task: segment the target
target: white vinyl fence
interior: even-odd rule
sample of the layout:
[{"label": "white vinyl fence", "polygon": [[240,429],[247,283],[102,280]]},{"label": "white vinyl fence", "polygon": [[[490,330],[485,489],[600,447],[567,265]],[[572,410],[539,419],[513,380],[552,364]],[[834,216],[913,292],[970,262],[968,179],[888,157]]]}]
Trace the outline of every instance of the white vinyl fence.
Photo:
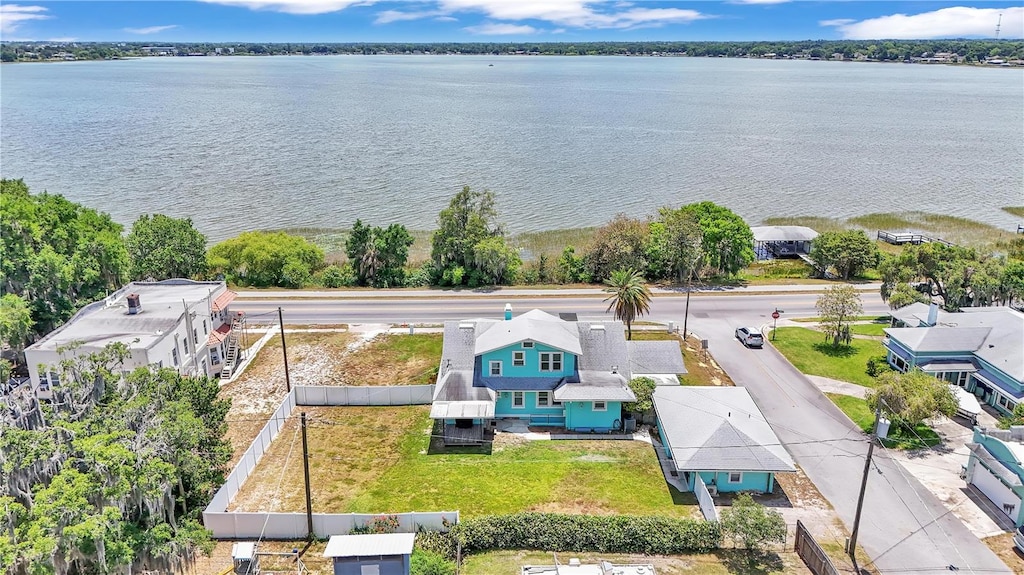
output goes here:
[{"label": "white vinyl fence", "polygon": [[[307,516],[303,513],[227,512],[228,506],[265,453],[297,406],[393,406],[430,404],[433,395],[434,385],[413,386],[363,387],[345,386],[294,386],[258,434],[204,511],[203,516],[204,525],[219,539],[257,538],[270,539],[301,539],[307,536]],[[446,522],[454,524],[458,522],[458,511],[448,512],[428,512],[364,514],[312,514],[315,536],[324,537],[334,534],[346,534],[356,527],[364,527],[374,518],[383,515],[393,515],[399,518],[399,531],[441,530]]]},{"label": "white vinyl fence", "polygon": [[694,486],[694,492],[696,496],[702,513],[705,519],[709,521],[719,521],[719,516],[712,497],[699,473],[694,472],[695,479]]}]

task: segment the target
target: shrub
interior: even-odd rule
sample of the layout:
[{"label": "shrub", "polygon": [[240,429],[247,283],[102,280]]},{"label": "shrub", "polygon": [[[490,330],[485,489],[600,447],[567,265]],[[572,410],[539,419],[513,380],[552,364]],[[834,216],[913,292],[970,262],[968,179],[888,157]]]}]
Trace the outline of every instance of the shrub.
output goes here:
[{"label": "shrub", "polygon": [[880,355],[878,356],[873,356],[867,360],[866,369],[866,374],[872,377],[877,377],[881,374],[892,370],[891,366],[888,363],[886,355]]},{"label": "shrub", "polygon": [[761,550],[769,543],[785,543],[787,531],[785,520],[778,511],[768,509],[764,506],[755,502],[749,494],[743,493],[736,498],[731,507],[722,512],[721,525],[723,532],[731,538],[735,544],[742,543],[744,548],[752,550]]},{"label": "shrub", "polygon": [[595,516],[537,513],[527,512],[515,514],[481,517],[462,521],[453,530],[461,545],[464,553],[497,549],[531,549],[549,551],[562,551],[664,555],[709,551],[718,547],[721,539],[721,531],[718,523],[695,519],[682,519],[648,516]]},{"label": "shrub", "polygon": [[322,274],[321,281],[324,287],[331,288],[350,287],[356,284],[356,278],[353,270],[350,264],[332,265],[327,267]]},{"label": "shrub", "polygon": [[426,531],[421,531],[416,534],[415,544],[415,548],[442,556],[448,559],[455,560],[457,557],[457,542],[454,533],[450,530],[446,532]]},{"label": "shrub", "polygon": [[437,553],[419,549],[415,549],[412,554],[410,561],[410,575],[454,575],[456,569],[455,562]]}]

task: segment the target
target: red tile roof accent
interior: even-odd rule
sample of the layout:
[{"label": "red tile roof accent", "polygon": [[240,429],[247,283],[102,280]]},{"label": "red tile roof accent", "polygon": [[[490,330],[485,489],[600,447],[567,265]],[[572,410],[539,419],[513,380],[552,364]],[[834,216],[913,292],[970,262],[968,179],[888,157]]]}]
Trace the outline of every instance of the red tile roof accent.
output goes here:
[{"label": "red tile roof accent", "polygon": [[237,293],[230,290],[226,290],[216,298],[212,305],[212,311],[217,312],[226,309],[229,304],[237,297]]},{"label": "red tile roof accent", "polygon": [[209,347],[217,346],[226,339],[231,330],[231,323],[224,323],[215,330],[210,333],[208,338],[207,345]]}]

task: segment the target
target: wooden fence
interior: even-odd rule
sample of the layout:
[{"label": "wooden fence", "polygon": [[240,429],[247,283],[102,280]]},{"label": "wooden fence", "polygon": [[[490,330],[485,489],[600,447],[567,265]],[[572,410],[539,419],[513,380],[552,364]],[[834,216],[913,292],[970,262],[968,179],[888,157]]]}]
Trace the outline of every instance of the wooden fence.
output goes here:
[{"label": "wooden fence", "polygon": [[835,566],[832,561],[811,535],[799,519],[797,522],[795,538],[795,550],[805,563],[811,572],[815,575],[839,575],[839,571]]}]

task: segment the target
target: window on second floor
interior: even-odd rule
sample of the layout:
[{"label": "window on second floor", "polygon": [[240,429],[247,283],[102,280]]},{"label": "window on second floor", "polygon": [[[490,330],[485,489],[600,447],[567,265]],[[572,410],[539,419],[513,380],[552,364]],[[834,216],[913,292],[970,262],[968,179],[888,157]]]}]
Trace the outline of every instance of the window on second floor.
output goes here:
[{"label": "window on second floor", "polygon": [[553,371],[558,372],[562,371],[562,352],[543,352],[539,354],[540,358],[540,371],[544,372],[549,371]]},{"label": "window on second floor", "polygon": [[513,367],[521,367],[525,365],[525,352],[519,351],[515,351],[513,354]]},{"label": "window on second floor", "polygon": [[502,361],[489,361],[489,372],[490,376],[497,377],[502,375]]}]

